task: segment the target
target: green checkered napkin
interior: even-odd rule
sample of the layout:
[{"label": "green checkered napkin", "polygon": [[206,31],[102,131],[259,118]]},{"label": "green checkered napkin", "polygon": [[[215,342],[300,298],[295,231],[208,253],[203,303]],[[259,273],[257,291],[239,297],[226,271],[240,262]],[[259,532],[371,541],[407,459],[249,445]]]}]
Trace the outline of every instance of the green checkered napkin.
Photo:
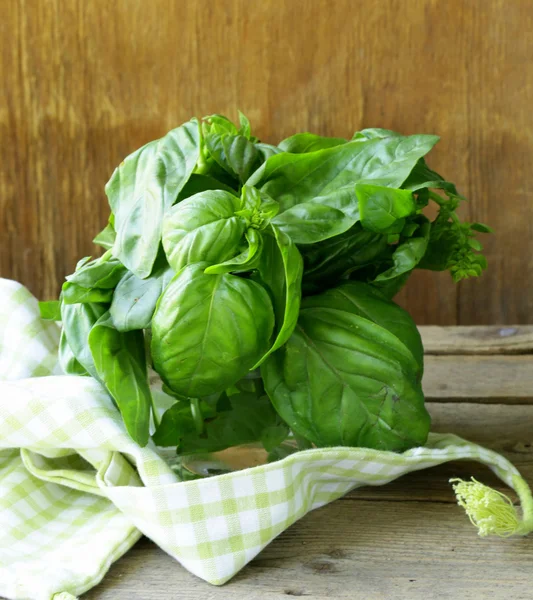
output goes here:
[{"label": "green checkered napkin", "polygon": [[308,512],[338,498],[350,490],[363,485],[383,485],[406,473],[458,459],[472,459],[487,464],[504,482],[519,492],[526,519],[520,521],[506,497],[477,483],[458,483],[458,498],[482,533],[526,533],[530,524],[531,494],[515,468],[502,456],[452,435],[431,435],[427,445],[401,454],[354,448],[315,449],[294,454],[278,462],[216,477],[182,482],[152,445],[140,449],[128,436],[118,412],[100,385],[90,378],[60,375],[55,359],[60,329],[53,323],[40,321],[36,299],[23,287],[15,282],[0,279],[0,594],[10,599],[65,600],[85,592],[100,581],[112,563],[129,549],[143,533],[194,574],[217,586],[229,580],[276,536]]}]

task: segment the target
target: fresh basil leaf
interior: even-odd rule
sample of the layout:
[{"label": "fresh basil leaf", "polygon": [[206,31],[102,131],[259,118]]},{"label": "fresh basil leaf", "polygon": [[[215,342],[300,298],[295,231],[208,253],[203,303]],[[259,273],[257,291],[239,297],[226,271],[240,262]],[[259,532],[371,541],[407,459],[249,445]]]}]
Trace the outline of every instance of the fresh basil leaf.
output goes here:
[{"label": "fresh basil leaf", "polygon": [[263,242],[261,234],[255,229],[249,228],[245,233],[247,243],[247,247],[238,255],[221,263],[207,267],[204,273],[214,275],[233,272],[242,272],[249,271],[257,267],[262,250]]},{"label": "fresh basil leaf", "polygon": [[307,202],[296,205],[272,219],[272,224],[291,238],[296,244],[312,244],[343,233],[349,229],[354,223],[353,219],[347,216],[341,211],[335,208],[315,202]]},{"label": "fresh basil leaf", "polygon": [[88,342],[89,334],[93,326],[106,311],[108,307],[103,304],[91,303],[69,304],[63,303],[61,307],[61,318],[66,341],[71,349],[74,356],[77,360],[88,373],[98,380],[98,375]]},{"label": "fresh basil leaf", "polygon": [[429,168],[422,157],[417,163],[408,177],[402,186],[405,189],[413,191],[418,191],[424,188],[442,189],[451,194],[458,195],[456,187],[453,183],[447,181],[437,173]]},{"label": "fresh basil leaf", "polygon": [[420,334],[410,315],[401,307],[389,300],[374,287],[366,283],[353,281],[344,283],[334,288],[327,290],[319,296],[307,297],[302,304],[302,308],[319,307],[326,305],[329,309],[344,310],[370,320],[393,334],[409,349],[419,366],[419,379],[421,379],[423,370],[423,347]]},{"label": "fresh basil leaf", "polygon": [[265,162],[267,159],[274,155],[282,152],[278,147],[268,144],[259,142],[255,142],[255,146],[259,154],[261,163]]},{"label": "fresh basil leaf", "polygon": [[343,138],[327,137],[317,135],[310,133],[299,133],[283,140],[278,144],[278,148],[284,152],[301,154],[299,153],[307,153],[334,147],[347,143],[347,140]]},{"label": "fresh basil leaf", "polygon": [[251,133],[251,129],[250,122],[246,116],[239,110],[239,119],[240,127],[238,133],[248,139],[250,139]]},{"label": "fresh basil leaf", "polygon": [[250,226],[257,229],[265,229],[271,220],[276,216],[279,211],[279,204],[275,201],[267,194],[253,187],[243,186],[241,193],[241,208],[236,214],[243,217]]},{"label": "fresh basil leaf", "polygon": [[114,255],[131,271],[141,278],[145,278],[150,275],[159,247],[163,217],[177,199],[179,193],[191,175],[198,161],[200,148],[199,123],[194,119],[171,131],[159,140],[149,143],[126,158],[115,171],[105,188],[112,211],[115,215],[116,240],[113,249]]},{"label": "fresh basil leaf", "polygon": [[66,277],[67,281],[78,286],[90,289],[92,288],[109,289],[113,289],[121,279],[127,269],[117,260],[113,258],[110,259],[105,255],[97,259],[85,263],[78,267],[74,273]]},{"label": "fresh basil leaf", "polygon": [[384,296],[388,299],[391,300],[400,292],[407,282],[413,271],[408,271],[391,279],[379,281],[373,281],[369,284],[375,288]]},{"label": "fresh basil leaf", "polygon": [[216,264],[234,256],[245,232],[246,226],[244,219],[235,214],[240,205],[238,197],[225,191],[212,190],[199,193],[179,203],[166,215],[163,226],[163,245],[169,264],[177,272],[188,264],[204,261],[210,264]]},{"label": "fresh basil leaf", "polygon": [[237,193],[234,189],[217,179],[208,175],[193,173],[178,195],[177,202],[181,202],[185,199],[204,191],[213,190],[223,190],[236,196]]},{"label": "fresh basil leaf", "polygon": [[104,229],[93,239],[93,243],[98,245],[108,250],[112,248],[115,242],[116,236],[116,232],[114,228],[114,219],[110,219],[110,220]]},{"label": "fresh basil leaf", "polygon": [[292,333],[297,322],[301,298],[301,285],[303,270],[303,261],[300,253],[291,238],[274,226],[271,226],[271,230],[274,235],[265,235],[263,249],[258,267],[261,280],[270,291],[273,301],[274,311],[276,318],[276,336],[272,345],[268,351],[254,367],[256,368],[272,353],[284,344]]},{"label": "fresh basil leaf", "polygon": [[252,175],[247,184],[260,188],[279,202],[282,212],[297,204],[309,201],[318,196],[325,196],[359,182],[366,182],[378,185],[399,188],[408,176],[420,157],[428,153],[438,140],[437,136],[421,135],[405,137],[395,137],[365,141],[354,141],[328,149],[305,154],[295,154],[283,153],[271,157]]},{"label": "fresh basil leaf", "polygon": [[392,137],[401,138],[406,137],[402,134],[398,133],[391,130],[379,128],[368,128],[354,133],[352,140],[363,141],[388,138]]},{"label": "fresh basil leaf", "polygon": [[189,454],[220,451],[230,447],[262,441],[268,452],[283,442],[288,436],[288,428],[281,420],[274,410],[270,401],[266,395],[258,397],[253,394],[239,393],[228,397],[230,408],[222,412],[206,423],[205,432],[199,436],[196,431],[190,407],[175,405],[164,414],[161,423],[154,436],[154,442],[161,446],[177,446],[180,454]]},{"label": "fresh basil leaf", "polygon": [[221,167],[231,175],[237,178],[244,183],[255,169],[259,166],[260,160],[259,154],[253,142],[241,135],[223,135],[210,133],[206,138],[206,145],[210,154]]},{"label": "fresh basil leaf", "polygon": [[88,376],[89,374],[85,368],[80,364],[74,355],[68,343],[64,330],[62,330],[60,338],[58,353],[58,362],[63,372],[67,375]]},{"label": "fresh basil leaf", "polygon": [[39,310],[41,319],[46,320],[57,321],[61,321],[61,301],[39,301]]},{"label": "fresh basil leaf", "polygon": [[421,222],[421,226],[417,231],[417,235],[409,238],[399,244],[392,255],[393,266],[380,274],[375,278],[375,282],[379,282],[391,279],[413,270],[420,262],[424,256],[428,247],[430,231],[430,223],[426,218],[421,215],[417,217]]},{"label": "fresh basil leaf", "polygon": [[75,283],[67,282],[62,285],[62,301],[67,304],[86,303],[110,303],[113,297],[113,289],[89,288],[85,288]]},{"label": "fresh basil leaf", "polygon": [[405,217],[412,215],[416,212],[416,204],[413,195],[410,191],[381,186],[357,183],[355,187],[362,225],[365,229],[379,233],[397,233],[401,232],[405,223]]},{"label": "fresh basil leaf", "polygon": [[90,349],[98,376],[118,406],[127,429],[132,439],[142,446],[147,444],[149,437],[150,415],[152,400],[148,380],[143,335],[142,331],[135,331],[124,333],[118,331],[114,326],[109,313],[105,313],[92,328],[88,338]]},{"label": "fresh basil leaf", "polygon": [[197,263],[186,267],[174,277],[161,296],[152,320],[152,358],[156,370],[170,388],[185,397],[200,398],[227,388],[243,377],[266,351],[274,325],[274,317],[271,302],[267,292],[256,282],[229,274],[208,275],[203,272],[208,263]]},{"label": "fresh basil leaf", "polygon": [[230,135],[237,135],[239,132],[237,128],[233,123],[233,122],[223,115],[215,114],[204,117],[202,120],[202,127],[205,137],[209,134]]},{"label": "fresh basil leaf", "polygon": [[162,292],[175,274],[168,264],[164,264],[155,269],[147,279],[141,279],[129,271],[118,284],[115,290],[110,308],[110,314],[115,328],[121,332],[146,329],[150,326],[151,320],[155,310],[157,302]]},{"label": "fresh basil leaf", "polygon": [[302,285],[304,293],[315,293],[333,286],[342,278],[353,272],[368,266],[389,257],[387,236],[363,230],[359,222],[345,233],[315,244],[300,247],[304,261],[304,272]]},{"label": "fresh basil leaf", "polygon": [[430,424],[419,379],[419,366],[410,351],[395,335],[383,327],[353,312],[331,308],[329,298],[323,298],[322,306],[318,305],[301,309],[298,325],[289,341],[263,364],[261,370],[267,392],[279,414],[294,432],[320,447],[338,445],[400,451],[425,443]]}]

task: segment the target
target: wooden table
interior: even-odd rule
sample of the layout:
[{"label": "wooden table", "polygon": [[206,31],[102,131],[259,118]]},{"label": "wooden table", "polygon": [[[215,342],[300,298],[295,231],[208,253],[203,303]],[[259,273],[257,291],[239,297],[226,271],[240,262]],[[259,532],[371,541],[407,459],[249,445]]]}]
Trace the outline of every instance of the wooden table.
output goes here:
[{"label": "wooden table", "polygon": [[[143,539],[124,557],[113,566],[102,584],[84,596],[89,600],[264,600],[277,600],[299,597],[359,600],[470,600],[531,600],[533,596],[533,537],[506,539],[480,538],[462,510],[456,504],[448,479],[455,476],[467,478],[472,475],[490,485],[505,490],[489,470],[474,463],[456,463],[412,474],[382,488],[364,488],[309,514],[280,536],[228,584],[219,588],[211,586],[192,575],[147,539]],[[453,432],[504,453],[533,484],[533,326],[427,328],[422,329],[427,356],[425,386],[435,432]]]}]

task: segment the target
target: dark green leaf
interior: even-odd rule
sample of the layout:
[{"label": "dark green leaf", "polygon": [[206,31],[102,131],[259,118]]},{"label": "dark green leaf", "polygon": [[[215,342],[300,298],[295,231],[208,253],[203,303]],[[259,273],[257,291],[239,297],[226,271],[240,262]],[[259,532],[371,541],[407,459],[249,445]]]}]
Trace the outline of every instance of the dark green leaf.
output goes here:
[{"label": "dark green leaf", "polygon": [[423,348],[421,338],[418,329],[407,311],[388,299],[371,285],[361,282],[354,281],[345,283],[335,288],[330,289],[318,296],[312,296],[305,299],[302,304],[302,309],[311,307],[327,305],[328,308],[347,311],[367,319],[386,329],[397,337],[410,351],[420,367],[418,377],[421,378],[423,369]]},{"label": "dark green leaf", "polygon": [[343,234],[313,245],[299,247],[304,259],[305,268],[302,285],[305,293],[321,291],[334,285],[342,278],[357,270],[382,261],[389,257],[387,241],[387,236],[363,230],[360,224],[356,224],[348,231]]},{"label": "dark green leaf", "polygon": [[258,397],[253,394],[239,393],[229,397],[230,407],[205,423],[205,431],[200,437],[196,432],[190,407],[179,404],[173,406],[163,416],[162,422],[154,436],[154,442],[161,446],[177,446],[179,454],[188,454],[220,451],[230,447],[262,441],[268,451],[282,443],[288,435],[288,427],[280,420],[267,396]]},{"label": "dark green leaf", "polygon": [[143,335],[142,331],[123,333],[116,331],[108,312],[96,322],[89,335],[89,344],[98,376],[118,406],[129,434],[139,445],[144,446],[148,442],[150,421],[151,397],[147,374]]},{"label": "dark green leaf", "polygon": [[425,217],[420,216],[421,226],[417,231],[417,235],[409,238],[404,241],[397,246],[392,256],[393,266],[380,274],[375,279],[376,282],[381,282],[387,280],[392,279],[410,271],[418,265],[424,256],[428,247],[430,231],[430,224]]},{"label": "dark green leaf", "polygon": [[161,139],[151,142],[127,157],[115,171],[105,188],[112,211],[115,215],[115,227],[117,235],[113,250],[114,255],[131,271],[141,278],[145,278],[150,274],[159,249],[163,217],[177,199],[179,193],[191,175],[198,161],[200,149],[199,124],[195,119],[171,131]]},{"label": "dark green leaf", "polygon": [[356,313],[330,308],[330,302],[326,296],[320,306],[316,300],[314,307],[302,308],[298,325],[289,341],[263,364],[262,371],[266,389],[277,411],[292,430],[320,447],[341,445],[399,451],[425,443],[430,423],[419,381],[420,368],[410,351],[393,333]]},{"label": "dark green leaf", "polygon": [[202,192],[210,190],[224,190],[236,196],[237,192],[229,186],[222,182],[208,175],[193,173],[182,189],[177,198],[177,202],[178,202]]},{"label": "dark green leaf", "polygon": [[177,274],[167,287],[160,298],[152,322],[152,357],[155,368],[165,382],[171,389],[185,397],[200,398],[227,388],[243,377],[266,351],[274,325],[274,317],[271,302],[267,293],[261,286],[253,281],[229,274],[217,275],[204,274],[207,263],[198,263],[187,267]]},{"label": "dark green leaf", "polygon": [[264,245],[258,268],[262,282],[267,286],[271,293],[276,319],[276,336],[274,342],[268,351],[255,366],[256,368],[270,354],[283,345],[292,333],[297,322],[301,296],[301,285],[303,270],[303,261],[301,255],[293,241],[284,233],[271,225],[274,236],[268,234],[264,238]]}]

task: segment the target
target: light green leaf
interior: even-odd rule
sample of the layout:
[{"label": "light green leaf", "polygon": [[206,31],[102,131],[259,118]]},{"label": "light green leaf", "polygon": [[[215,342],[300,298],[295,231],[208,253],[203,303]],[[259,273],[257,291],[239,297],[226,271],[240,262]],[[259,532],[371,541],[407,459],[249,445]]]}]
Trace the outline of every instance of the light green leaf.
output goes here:
[{"label": "light green leaf", "polygon": [[179,203],[166,215],[163,226],[163,246],[169,263],[176,273],[188,264],[203,261],[213,264],[222,262],[235,255],[244,234],[246,226],[244,219],[235,214],[240,205],[238,198],[229,192],[212,190],[199,193]]},{"label": "light green leaf", "polygon": [[94,326],[89,335],[89,344],[96,370],[100,379],[117,404],[129,434],[139,445],[143,446],[147,444],[149,437],[150,415],[152,400],[148,380],[144,347],[144,340],[142,331],[123,333],[116,330],[108,313],[105,313]]},{"label": "light green leaf", "polygon": [[198,121],[194,119],[171,131],[161,139],[151,142],[127,157],[115,171],[105,188],[112,211],[115,215],[115,227],[117,235],[113,250],[114,255],[131,271],[141,278],[145,278],[150,275],[159,247],[163,217],[177,199],[179,193],[191,175],[199,158],[200,142]]}]

